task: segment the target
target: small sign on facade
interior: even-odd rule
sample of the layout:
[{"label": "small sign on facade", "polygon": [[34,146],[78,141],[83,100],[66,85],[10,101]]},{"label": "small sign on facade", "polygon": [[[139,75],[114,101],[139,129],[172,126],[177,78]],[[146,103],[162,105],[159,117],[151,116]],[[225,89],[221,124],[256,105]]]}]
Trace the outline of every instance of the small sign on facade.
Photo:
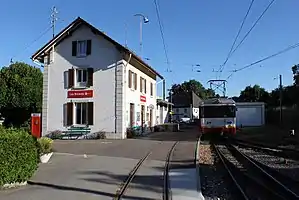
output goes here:
[{"label": "small sign on facade", "polygon": [[89,98],[93,97],[93,90],[70,90],[69,92],[68,90],[67,97],[70,98]]},{"label": "small sign on facade", "polygon": [[146,96],[141,95],[140,98],[141,103],[142,102],[146,102]]}]

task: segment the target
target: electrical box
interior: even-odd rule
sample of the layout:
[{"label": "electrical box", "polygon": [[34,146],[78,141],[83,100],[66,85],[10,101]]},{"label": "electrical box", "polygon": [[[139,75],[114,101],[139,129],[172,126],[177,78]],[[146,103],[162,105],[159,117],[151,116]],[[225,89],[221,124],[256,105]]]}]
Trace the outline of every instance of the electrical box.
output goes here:
[{"label": "electrical box", "polygon": [[41,114],[39,113],[32,113],[31,116],[31,132],[32,136],[37,137],[35,138],[40,138],[41,136]]}]

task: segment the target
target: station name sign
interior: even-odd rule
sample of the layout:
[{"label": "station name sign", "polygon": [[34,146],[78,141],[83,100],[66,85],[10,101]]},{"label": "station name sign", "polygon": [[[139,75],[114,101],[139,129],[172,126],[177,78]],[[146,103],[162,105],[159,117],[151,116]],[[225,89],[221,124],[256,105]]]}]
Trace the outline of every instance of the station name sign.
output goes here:
[{"label": "station name sign", "polygon": [[89,98],[93,97],[93,90],[70,90],[69,92],[68,90],[67,97],[70,98]]}]

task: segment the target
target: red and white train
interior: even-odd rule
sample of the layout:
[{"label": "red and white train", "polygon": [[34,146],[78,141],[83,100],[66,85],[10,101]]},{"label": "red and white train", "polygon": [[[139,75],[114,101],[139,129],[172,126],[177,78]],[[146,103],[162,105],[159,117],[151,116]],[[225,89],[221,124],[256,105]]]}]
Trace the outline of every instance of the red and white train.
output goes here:
[{"label": "red and white train", "polygon": [[213,98],[205,100],[204,100],[201,104],[199,108],[200,112],[200,130],[203,135],[203,136],[212,135],[210,136],[217,135],[235,135],[236,133],[236,105],[234,100],[226,98]]}]

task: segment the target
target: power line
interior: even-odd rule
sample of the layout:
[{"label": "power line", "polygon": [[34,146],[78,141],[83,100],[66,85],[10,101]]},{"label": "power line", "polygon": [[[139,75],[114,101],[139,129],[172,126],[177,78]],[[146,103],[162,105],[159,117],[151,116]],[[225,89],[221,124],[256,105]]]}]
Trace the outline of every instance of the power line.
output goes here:
[{"label": "power line", "polygon": [[237,46],[233,51],[230,56],[230,58],[233,54],[240,46],[248,36],[250,33],[254,28],[257,24],[262,18],[267,11],[268,11],[271,6],[275,1],[276,0],[272,0],[268,5],[266,8],[255,22],[248,32],[247,32],[243,38]]},{"label": "power line", "polygon": [[271,55],[259,60],[254,62],[250,64],[235,70],[233,70],[233,72],[237,72],[243,70],[259,63],[269,59],[277,56],[293,49],[299,47],[299,43],[297,43],[295,44],[290,46],[276,53]]},{"label": "power line", "polygon": [[227,80],[233,76],[233,74],[237,72],[245,69],[257,64],[274,57],[284,53],[293,49],[299,47],[299,42],[286,48],[276,53],[259,60],[254,62],[250,64],[245,66],[238,69],[233,70],[232,73],[225,79]]},{"label": "power line", "polygon": [[17,54],[11,58],[11,62],[13,62],[13,59],[17,57],[19,55],[25,51],[30,47],[37,41],[41,38],[51,30],[52,26],[49,27],[42,32],[39,36],[25,46],[25,48]]},{"label": "power line", "polygon": [[250,4],[244,17],[240,27],[236,36],[233,43],[227,56],[226,59],[222,65],[221,67],[220,65],[220,69],[219,72],[220,70],[219,79],[221,74],[221,73],[223,70],[232,52],[238,38],[241,32],[245,22],[251,9],[253,4],[255,0],[252,0]]},{"label": "power line", "polygon": [[164,51],[166,59],[168,66],[167,72],[169,69],[169,60],[166,46],[164,34],[161,20],[158,7],[157,0],[154,0],[155,7],[158,20],[159,26],[160,31],[163,44]]}]

